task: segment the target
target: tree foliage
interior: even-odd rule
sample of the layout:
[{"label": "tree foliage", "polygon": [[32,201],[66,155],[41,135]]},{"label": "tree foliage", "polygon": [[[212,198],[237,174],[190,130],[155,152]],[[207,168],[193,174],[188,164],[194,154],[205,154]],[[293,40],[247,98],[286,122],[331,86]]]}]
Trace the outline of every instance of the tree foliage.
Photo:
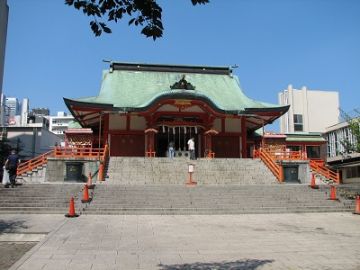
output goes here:
[{"label": "tree foliage", "polygon": [[348,122],[351,133],[355,140],[353,143],[349,138],[345,138],[341,143],[344,147],[346,153],[348,153],[355,152],[360,153],[360,111],[358,110],[353,110],[355,111],[357,115],[356,117],[352,117],[348,114],[343,111],[341,111],[342,116],[346,122]]},{"label": "tree foliage", "polygon": [[[147,37],[151,37],[154,39],[162,37],[164,28],[162,22],[162,9],[156,0],[65,0],[65,4],[73,7],[78,10],[81,10],[85,15],[93,17],[90,23],[90,27],[96,36],[100,36],[103,32],[107,33],[111,33],[111,30],[103,20],[112,21],[116,23],[125,16],[130,16],[129,25],[142,26],[141,33]],[[191,0],[193,5],[201,4],[205,4],[209,2],[209,0]]]}]

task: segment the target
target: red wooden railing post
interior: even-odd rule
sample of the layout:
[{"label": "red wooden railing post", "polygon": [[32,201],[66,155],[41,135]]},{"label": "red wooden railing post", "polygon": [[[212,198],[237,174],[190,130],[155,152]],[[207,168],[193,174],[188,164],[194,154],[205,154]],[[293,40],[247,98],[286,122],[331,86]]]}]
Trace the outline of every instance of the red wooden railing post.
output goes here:
[{"label": "red wooden railing post", "polygon": [[282,182],[284,181],[284,169],[282,165],[278,165],[280,166],[279,169],[279,181]]}]

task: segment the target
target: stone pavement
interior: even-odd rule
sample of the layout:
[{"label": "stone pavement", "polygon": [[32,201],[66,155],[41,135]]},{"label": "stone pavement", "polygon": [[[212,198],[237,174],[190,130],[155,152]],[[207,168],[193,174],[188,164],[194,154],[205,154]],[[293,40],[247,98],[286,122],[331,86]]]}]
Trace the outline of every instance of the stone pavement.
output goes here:
[{"label": "stone pavement", "polygon": [[[59,216],[48,216],[49,224],[46,223],[46,218],[42,217],[42,224],[35,224],[34,229],[42,230],[46,228],[54,230],[42,240],[9,269],[29,270],[84,269],[159,269],[163,270],[178,269],[194,269],[198,270],[213,269],[335,269],[343,270],[360,269],[360,216],[344,213],[309,213],[305,214],[192,215],[160,216],[154,215],[88,216],[84,215],[74,219],[66,219]],[[41,215],[30,215],[31,220]],[[30,216],[22,215],[22,219],[26,220]]]}]

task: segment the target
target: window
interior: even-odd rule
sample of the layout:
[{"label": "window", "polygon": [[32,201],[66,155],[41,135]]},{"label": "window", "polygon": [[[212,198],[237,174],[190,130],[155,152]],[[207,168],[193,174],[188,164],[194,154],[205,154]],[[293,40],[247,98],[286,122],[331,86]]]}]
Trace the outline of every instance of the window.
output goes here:
[{"label": "window", "polygon": [[350,167],[346,168],[346,178],[356,178],[360,177],[360,166],[353,166],[355,167]]},{"label": "window", "polygon": [[307,157],[310,158],[320,158],[320,146],[306,146]]},{"label": "window", "polygon": [[291,150],[289,151],[297,151],[301,150],[301,147],[298,145],[291,145],[286,147],[289,149]]},{"label": "window", "polygon": [[303,119],[301,114],[294,114],[294,131],[303,131]]}]

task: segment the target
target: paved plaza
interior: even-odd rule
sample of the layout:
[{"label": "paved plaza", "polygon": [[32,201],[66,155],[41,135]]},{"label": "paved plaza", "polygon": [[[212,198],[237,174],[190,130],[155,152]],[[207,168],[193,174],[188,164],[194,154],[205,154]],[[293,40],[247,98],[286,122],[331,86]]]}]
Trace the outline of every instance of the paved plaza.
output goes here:
[{"label": "paved plaza", "polygon": [[[134,215],[108,216],[92,215],[67,220],[62,215],[2,215],[2,222],[16,225],[1,236],[8,236],[12,233],[19,234],[40,235],[38,244],[13,265],[10,269],[29,270],[44,269],[48,270],[65,269],[85,269],[89,270],[104,269],[160,269],[164,270],[177,269],[310,269],[360,269],[360,216],[344,213],[310,213],[306,214],[211,215]],[[46,237],[42,236],[45,232],[50,232]]]}]

